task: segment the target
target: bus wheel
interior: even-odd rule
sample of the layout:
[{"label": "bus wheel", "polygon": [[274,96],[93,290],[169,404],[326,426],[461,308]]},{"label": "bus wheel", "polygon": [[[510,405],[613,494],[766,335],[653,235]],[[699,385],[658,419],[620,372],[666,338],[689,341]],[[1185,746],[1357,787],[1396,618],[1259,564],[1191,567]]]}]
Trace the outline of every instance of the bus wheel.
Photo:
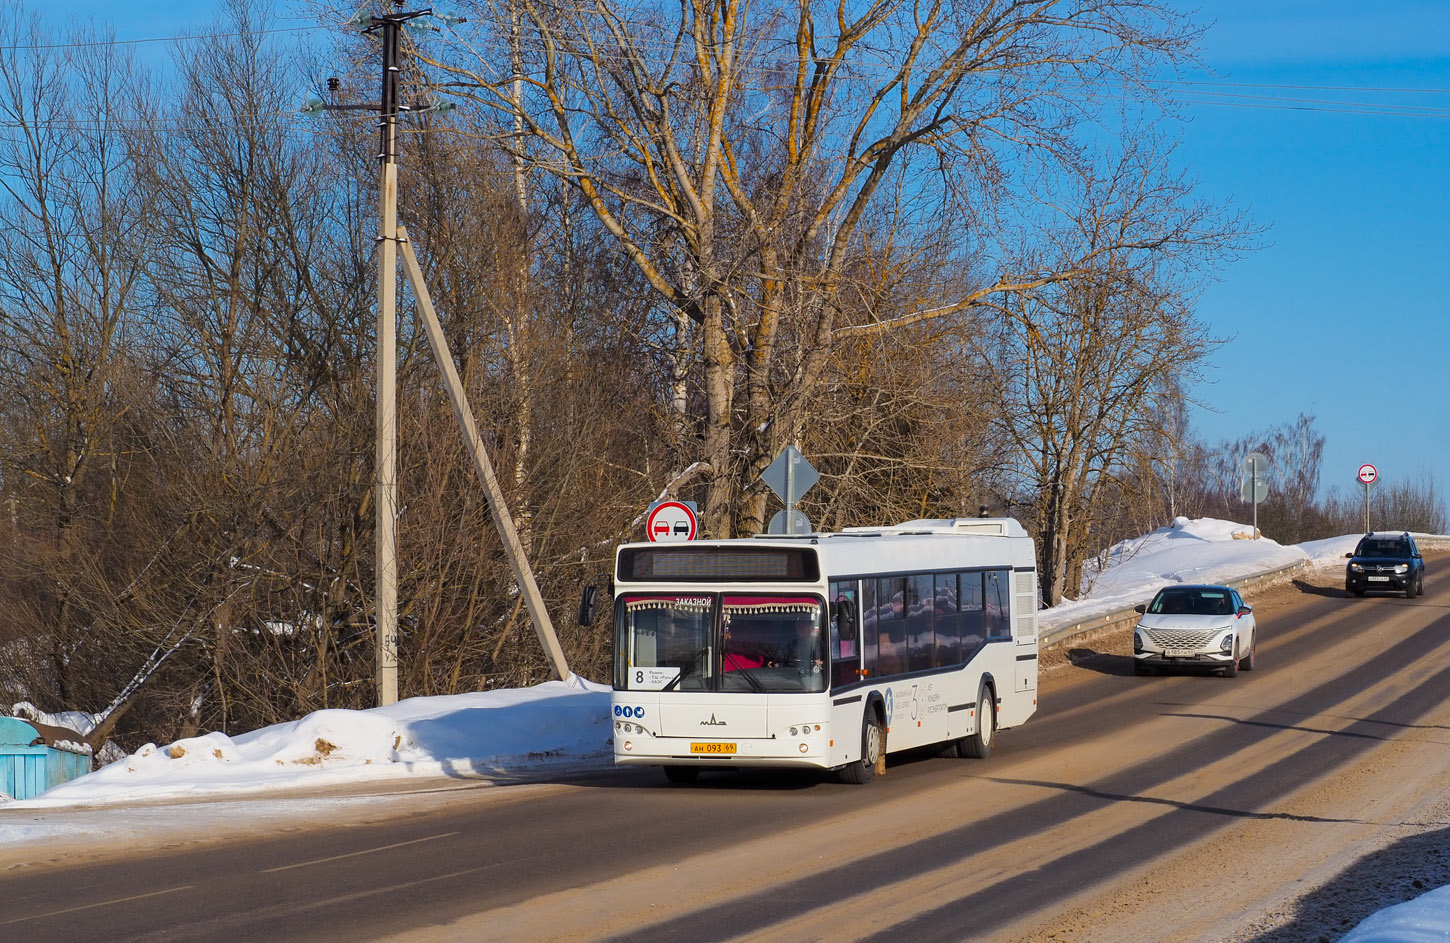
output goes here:
[{"label": "bus wheel", "polygon": [[990,689],[984,685],[980,692],[977,707],[978,724],[976,732],[958,741],[958,751],[960,756],[967,758],[985,759],[990,756],[996,728],[995,711]]},{"label": "bus wheel", "polygon": [[698,767],[692,766],[664,766],[664,774],[669,782],[679,784],[687,784],[696,781],[700,771]]},{"label": "bus wheel", "polygon": [[861,759],[842,767],[839,773],[841,781],[848,784],[861,785],[869,783],[874,777],[877,766],[883,755],[885,738],[883,727],[873,712],[868,713],[863,723]]}]

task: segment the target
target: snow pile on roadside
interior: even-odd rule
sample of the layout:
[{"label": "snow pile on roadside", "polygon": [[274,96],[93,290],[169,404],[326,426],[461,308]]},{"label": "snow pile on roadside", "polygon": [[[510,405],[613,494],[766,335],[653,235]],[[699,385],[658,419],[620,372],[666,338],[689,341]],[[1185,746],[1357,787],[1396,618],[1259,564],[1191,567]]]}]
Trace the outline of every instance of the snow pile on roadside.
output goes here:
[{"label": "snow pile on roadside", "polygon": [[1381,910],[1362,921],[1339,943],[1445,943],[1450,940],[1450,887],[1442,887],[1426,893],[1412,900]]},{"label": "snow pile on roadside", "polygon": [[1113,546],[1100,563],[1094,560],[1085,571],[1083,598],[1063,603],[1039,614],[1039,624],[1044,631],[1125,610],[1149,600],[1159,587],[1169,583],[1220,583],[1262,572],[1309,561],[1311,555],[1299,546],[1285,546],[1267,538],[1254,539],[1252,526],[1210,518],[1191,520],[1179,516],[1169,525]]},{"label": "snow pile on roadside", "polygon": [[506,772],[514,774],[556,766],[607,765],[611,757],[609,687],[575,678],[568,683],[555,681],[533,687],[404,700],[391,706],[363,711],[321,710],[296,720],[232,737],[216,732],[160,746],[149,744],[127,757],[14,806],[39,807],[242,793],[309,785],[325,785],[425,775],[479,778]]}]

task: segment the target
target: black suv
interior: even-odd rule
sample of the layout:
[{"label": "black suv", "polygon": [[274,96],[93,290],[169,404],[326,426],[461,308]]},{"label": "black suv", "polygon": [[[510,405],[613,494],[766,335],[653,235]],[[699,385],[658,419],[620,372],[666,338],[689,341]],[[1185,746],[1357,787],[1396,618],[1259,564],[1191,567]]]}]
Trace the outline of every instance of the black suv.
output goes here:
[{"label": "black suv", "polygon": [[1354,552],[1346,555],[1350,561],[1346,568],[1346,591],[1361,597],[1368,591],[1402,592],[1407,599],[1423,593],[1424,569],[1423,558],[1410,533],[1369,533],[1362,537]]}]

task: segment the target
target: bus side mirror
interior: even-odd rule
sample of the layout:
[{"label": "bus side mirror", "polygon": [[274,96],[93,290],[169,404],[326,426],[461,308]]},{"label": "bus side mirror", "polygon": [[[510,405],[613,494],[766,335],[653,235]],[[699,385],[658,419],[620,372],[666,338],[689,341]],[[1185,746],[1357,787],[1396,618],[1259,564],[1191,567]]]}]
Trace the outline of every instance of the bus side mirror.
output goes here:
[{"label": "bus side mirror", "polygon": [[585,585],[582,592],[580,605],[578,613],[578,624],[582,626],[589,626],[593,624],[597,613],[598,587],[591,583]]},{"label": "bus side mirror", "polygon": [[844,641],[854,641],[858,638],[855,609],[849,599],[843,597],[835,603],[838,637]]}]

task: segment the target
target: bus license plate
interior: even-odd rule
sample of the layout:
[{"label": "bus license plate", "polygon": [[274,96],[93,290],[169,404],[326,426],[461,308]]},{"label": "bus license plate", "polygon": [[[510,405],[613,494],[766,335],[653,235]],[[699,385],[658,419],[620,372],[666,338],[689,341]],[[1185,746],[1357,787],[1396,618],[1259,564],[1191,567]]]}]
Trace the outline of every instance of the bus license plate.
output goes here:
[{"label": "bus license plate", "polygon": [[708,742],[691,742],[691,754],[736,754],[736,743]]},{"label": "bus license plate", "polygon": [[1190,649],[1167,648],[1164,653],[1167,657],[1182,658],[1192,657],[1196,654],[1196,650]]}]

